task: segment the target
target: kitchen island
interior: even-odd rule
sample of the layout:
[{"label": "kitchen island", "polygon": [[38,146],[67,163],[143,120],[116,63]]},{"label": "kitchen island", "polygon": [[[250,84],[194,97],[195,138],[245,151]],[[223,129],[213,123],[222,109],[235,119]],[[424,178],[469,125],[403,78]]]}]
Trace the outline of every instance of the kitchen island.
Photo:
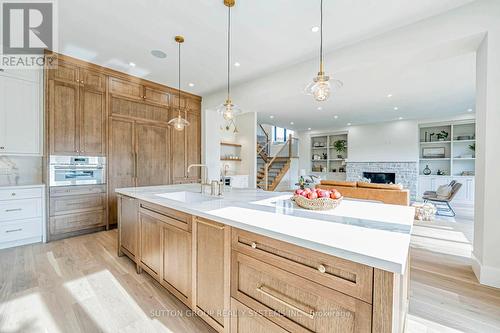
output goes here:
[{"label": "kitchen island", "polygon": [[309,211],[299,208],[290,201],[291,194],[247,189],[229,189],[222,198],[199,194],[199,184],[118,189],[119,255],[125,254],[136,263],[138,272],[146,271],[219,332],[401,332],[404,326],[407,303],[408,263],[409,244],[414,212],[414,208],[361,201],[345,200],[334,210],[323,212]]}]

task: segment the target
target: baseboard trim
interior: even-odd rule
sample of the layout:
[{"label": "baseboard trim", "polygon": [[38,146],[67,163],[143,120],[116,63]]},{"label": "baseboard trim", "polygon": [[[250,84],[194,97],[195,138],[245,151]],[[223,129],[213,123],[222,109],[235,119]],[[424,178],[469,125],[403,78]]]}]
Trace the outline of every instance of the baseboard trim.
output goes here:
[{"label": "baseboard trim", "polygon": [[472,252],[471,257],[472,263],[472,267],[473,271],[481,284],[492,287],[496,288],[500,288],[500,269],[498,268],[483,265],[475,256]]}]

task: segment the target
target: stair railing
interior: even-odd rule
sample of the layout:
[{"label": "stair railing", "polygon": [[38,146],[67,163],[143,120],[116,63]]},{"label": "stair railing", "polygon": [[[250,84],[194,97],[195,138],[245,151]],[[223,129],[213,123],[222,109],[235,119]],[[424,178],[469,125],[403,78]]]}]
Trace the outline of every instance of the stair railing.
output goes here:
[{"label": "stair railing", "polygon": [[283,157],[292,158],[292,146],[293,138],[291,134],[290,134],[288,139],[285,143],[269,162],[266,162],[264,168],[264,177],[265,185],[264,185],[266,192],[269,188],[269,182],[268,184],[269,176],[269,169],[272,165],[278,156],[282,155],[280,154],[286,150],[284,149],[288,149],[288,156],[280,156]]},{"label": "stair railing", "polygon": [[269,150],[271,149],[269,149],[271,142],[272,141],[267,141],[265,145],[263,146],[262,147],[257,153],[257,155],[261,156],[262,157],[261,153],[262,154],[265,150],[265,153],[268,157],[269,155]]},{"label": "stair railing", "polygon": [[[264,145],[262,142],[261,144],[265,149],[266,154],[269,155],[270,151],[270,148],[271,140],[270,136],[261,124],[259,124],[260,130],[264,135],[265,137],[265,141]],[[263,151],[265,150],[263,150],[259,152],[259,154]]]}]

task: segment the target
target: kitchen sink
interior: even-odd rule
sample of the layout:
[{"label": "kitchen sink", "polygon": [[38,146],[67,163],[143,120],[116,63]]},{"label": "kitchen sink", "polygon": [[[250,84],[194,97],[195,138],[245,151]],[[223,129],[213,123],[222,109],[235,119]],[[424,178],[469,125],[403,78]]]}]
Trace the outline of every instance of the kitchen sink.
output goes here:
[{"label": "kitchen sink", "polygon": [[200,193],[185,191],[180,191],[178,192],[172,192],[168,193],[156,194],[157,196],[171,200],[172,200],[185,203],[197,203],[214,200],[219,200],[220,198],[215,197]]}]

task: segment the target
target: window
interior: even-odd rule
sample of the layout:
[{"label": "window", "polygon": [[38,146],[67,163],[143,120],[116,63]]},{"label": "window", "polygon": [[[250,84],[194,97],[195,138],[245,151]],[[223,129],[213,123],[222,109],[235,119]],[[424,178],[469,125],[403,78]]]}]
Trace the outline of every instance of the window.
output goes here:
[{"label": "window", "polygon": [[284,128],[273,126],[272,131],[272,141],[275,143],[282,143],[286,142],[289,136],[289,135],[293,135],[294,132],[285,128]]}]

